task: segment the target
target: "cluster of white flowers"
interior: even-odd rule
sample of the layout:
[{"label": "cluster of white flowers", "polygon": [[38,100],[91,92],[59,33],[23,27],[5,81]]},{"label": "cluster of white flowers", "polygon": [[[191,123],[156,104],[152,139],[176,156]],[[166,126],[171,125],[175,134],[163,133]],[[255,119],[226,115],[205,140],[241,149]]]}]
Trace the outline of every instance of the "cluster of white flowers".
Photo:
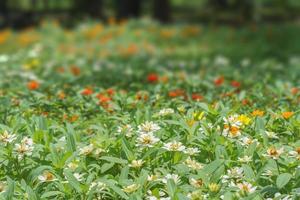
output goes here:
[{"label": "cluster of white flowers", "polygon": [[12,143],[17,138],[15,134],[11,134],[6,130],[1,134],[0,135],[0,142],[4,143],[6,145]]},{"label": "cluster of white flowers", "polygon": [[170,115],[174,113],[174,109],[170,108],[163,108],[165,109],[161,109],[157,114],[157,116],[165,116]]},{"label": "cluster of white flowers", "polygon": [[34,148],[33,141],[31,138],[25,137],[24,137],[20,143],[15,144],[15,150],[18,155],[18,159],[20,160],[24,158],[24,156],[31,156]]},{"label": "cluster of white flowers", "polygon": [[156,123],[147,121],[146,122],[138,126],[138,133],[140,134],[137,139],[137,146],[144,148],[147,147],[152,147],[161,140],[155,136],[154,137],[154,132],[155,132],[161,129],[160,128]]}]

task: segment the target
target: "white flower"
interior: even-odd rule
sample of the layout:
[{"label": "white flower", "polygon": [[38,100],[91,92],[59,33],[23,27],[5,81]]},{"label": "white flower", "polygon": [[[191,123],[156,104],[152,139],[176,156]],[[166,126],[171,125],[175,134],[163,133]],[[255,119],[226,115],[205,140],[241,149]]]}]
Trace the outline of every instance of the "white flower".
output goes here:
[{"label": "white flower", "polygon": [[17,138],[15,134],[9,134],[8,131],[5,130],[1,135],[0,133],[0,141],[4,143],[5,145],[9,143],[11,143]]},{"label": "white flower", "polygon": [[190,157],[185,160],[185,164],[190,168],[194,170],[199,170],[203,168],[203,165],[200,163],[194,160],[193,161]]},{"label": "white flower", "polygon": [[243,163],[247,163],[252,161],[252,157],[245,155],[244,157],[240,157],[239,156],[238,161]]},{"label": "white flower", "polygon": [[131,185],[124,187],[122,190],[127,193],[131,193],[136,191],[140,186],[139,184],[131,184]]},{"label": "white flower", "polygon": [[268,138],[274,139],[278,139],[279,138],[276,134],[275,132],[267,131],[265,131],[266,134]]},{"label": "white flower", "polygon": [[165,109],[160,110],[158,114],[156,115],[161,116],[166,116],[174,113],[174,110],[170,108],[163,108]]},{"label": "white flower", "polygon": [[271,170],[267,170],[265,171],[260,175],[270,177],[274,175],[272,171]]},{"label": "white flower", "polygon": [[83,175],[85,174],[75,173],[72,175],[78,180],[76,181],[80,181],[79,182],[83,180]]},{"label": "white flower", "polygon": [[84,156],[91,154],[92,153],[94,149],[94,145],[92,144],[85,146],[79,149],[79,154],[82,155],[86,155]]},{"label": "white flower", "polygon": [[52,181],[57,180],[54,175],[50,172],[48,171],[44,171],[43,174],[38,176],[38,179],[42,182],[48,182]]},{"label": "white flower", "polygon": [[256,139],[252,139],[248,137],[243,137],[239,140],[241,141],[241,145],[244,146],[248,146],[254,143],[257,143],[258,145],[258,140]]},{"label": "white flower", "polygon": [[280,156],[284,151],[284,149],[283,148],[277,149],[275,147],[271,147],[267,149],[267,154],[263,154],[264,156],[269,157],[276,160],[276,158],[277,160]]},{"label": "white flower", "polygon": [[185,149],[185,147],[181,142],[174,141],[164,144],[163,148],[169,151],[184,151]]},{"label": "white flower", "polygon": [[293,158],[295,158],[299,160],[300,160],[300,147],[295,148],[297,149],[288,152],[289,156]]},{"label": "white flower", "polygon": [[139,168],[143,165],[144,161],[142,160],[134,160],[130,163],[132,164],[129,164],[129,166],[135,168]]},{"label": "white flower", "polygon": [[105,183],[104,183],[100,181],[94,181],[90,184],[89,191],[93,190],[92,189],[97,191],[98,192],[105,190],[107,188]]},{"label": "white flower", "polygon": [[244,58],[241,62],[241,66],[244,67],[245,67],[249,66],[251,62],[250,59],[246,58]]},{"label": "white flower", "polygon": [[253,187],[252,184],[251,184],[247,182],[242,182],[244,183],[238,183],[237,186],[241,191],[247,193],[251,193],[255,192],[255,191],[257,187]]},{"label": "white flower", "polygon": [[27,156],[31,156],[34,148],[33,146],[33,142],[31,138],[26,137],[20,142],[22,143],[16,144],[15,145],[15,151],[16,151],[18,155],[18,159],[22,160],[25,155]]},{"label": "white flower", "polygon": [[185,153],[191,156],[196,154],[200,152],[201,151],[197,148],[187,148],[184,150],[184,154]]},{"label": "white flower", "polygon": [[227,170],[227,174],[222,176],[222,181],[223,183],[227,183],[229,179],[236,179],[238,180],[242,178],[243,176],[243,169],[239,167],[234,167],[234,168]]},{"label": "white flower", "polygon": [[159,197],[157,197],[153,195],[151,190],[147,191],[147,192],[149,196],[146,196],[146,199],[149,200],[171,200],[171,197],[166,197],[167,195],[165,192],[161,191],[159,191]]},{"label": "white flower", "polygon": [[217,55],[219,56],[215,57],[214,62],[215,65],[220,66],[225,66],[229,65],[230,61],[229,59],[221,55]]},{"label": "white flower", "polygon": [[155,123],[151,121],[146,121],[146,122],[138,126],[138,133],[143,134],[147,134],[156,132],[156,131],[160,130],[160,127]]},{"label": "white flower", "polygon": [[199,188],[203,186],[203,182],[202,179],[197,179],[191,178],[189,181],[192,186],[196,188]]},{"label": "white flower", "polygon": [[163,183],[167,184],[168,179],[169,180],[173,180],[175,184],[181,183],[180,182],[180,177],[176,174],[167,174],[162,180]]},{"label": "white flower", "polygon": [[148,175],[147,180],[147,181],[151,182],[152,181],[158,181],[159,179],[159,175]]},{"label": "white flower", "polygon": [[156,143],[160,141],[160,140],[151,133],[147,134],[143,134],[139,135],[139,137],[137,139],[137,146],[144,147],[153,147]]},{"label": "white flower", "polygon": [[129,137],[129,138],[133,136],[133,130],[132,126],[128,124],[128,125],[119,126],[117,130],[117,133],[118,135],[123,134],[127,137]]},{"label": "white flower", "polygon": [[238,128],[243,124],[239,119],[239,115],[235,114],[234,115],[230,115],[228,118],[224,117],[223,119],[224,123],[224,125],[233,126],[237,127]]}]

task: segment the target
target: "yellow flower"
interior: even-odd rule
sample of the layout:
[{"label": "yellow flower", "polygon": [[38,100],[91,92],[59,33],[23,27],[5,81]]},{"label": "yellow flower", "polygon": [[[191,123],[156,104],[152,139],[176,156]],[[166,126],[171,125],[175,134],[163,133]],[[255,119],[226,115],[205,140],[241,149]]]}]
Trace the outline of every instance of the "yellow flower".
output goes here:
[{"label": "yellow flower", "polygon": [[220,186],[218,184],[214,183],[210,183],[208,186],[209,190],[212,192],[218,192],[220,188]]},{"label": "yellow flower", "polygon": [[238,118],[238,122],[239,120],[242,124],[247,125],[251,122],[251,119],[245,115],[240,115]]},{"label": "yellow flower", "polygon": [[264,115],[264,111],[260,110],[254,110],[251,115],[254,117],[259,116],[260,116],[260,117]]}]

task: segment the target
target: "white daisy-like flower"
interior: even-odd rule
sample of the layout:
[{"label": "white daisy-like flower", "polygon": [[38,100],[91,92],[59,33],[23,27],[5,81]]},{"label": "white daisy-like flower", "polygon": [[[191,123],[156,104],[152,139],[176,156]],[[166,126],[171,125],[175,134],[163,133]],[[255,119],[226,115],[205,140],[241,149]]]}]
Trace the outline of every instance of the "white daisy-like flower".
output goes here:
[{"label": "white daisy-like flower", "polygon": [[38,176],[38,179],[42,182],[49,182],[57,180],[53,174],[52,173],[48,171],[44,171],[43,174]]},{"label": "white daisy-like flower", "polygon": [[226,57],[221,55],[217,55],[219,56],[216,56],[214,60],[214,64],[217,66],[226,66],[230,64],[230,60]]},{"label": "white daisy-like flower", "polygon": [[94,145],[93,144],[89,144],[89,145],[83,147],[79,149],[79,155],[85,155],[86,156],[92,153],[94,149]]},{"label": "white daisy-like flower", "polygon": [[146,134],[153,133],[159,130],[160,130],[160,126],[157,124],[151,121],[147,121],[142,124],[138,126],[138,133],[142,134]]},{"label": "white daisy-like flower", "polygon": [[79,182],[83,180],[83,178],[84,174],[76,173],[73,174],[73,176],[78,180],[76,181],[80,181]]},{"label": "white daisy-like flower", "polygon": [[90,184],[89,191],[94,190],[96,190],[98,192],[102,191],[106,189],[107,189],[107,185],[104,183],[100,181],[94,181]]},{"label": "white daisy-like flower", "polygon": [[160,179],[159,180],[159,175],[155,174],[151,175],[148,175],[147,180],[148,181],[150,182],[155,181],[159,181]]},{"label": "white daisy-like flower", "polygon": [[6,130],[1,134],[0,135],[0,141],[5,144],[5,145],[13,142],[17,138],[15,134],[11,134]]},{"label": "white daisy-like flower", "polygon": [[189,147],[191,148],[187,148],[184,150],[184,154],[185,153],[191,156],[196,154],[200,152],[201,151],[197,148],[193,148]]},{"label": "white daisy-like flower", "polygon": [[189,181],[192,186],[196,188],[199,188],[203,186],[203,180],[201,179],[197,179],[191,178]]},{"label": "white daisy-like flower", "polygon": [[269,131],[265,131],[266,134],[268,138],[273,139],[279,139],[279,138],[275,132]]},{"label": "white daisy-like flower", "polygon": [[131,164],[129,164],[130,167],[135,168],[139,168],[143,165],[144,161],[142,160],[132,160]]},{"label": "white daisy-like flower", "polygon": [[122,190],[127,193],[132,193],[139,189],[140,185],[138,184],[134,184],[136,183],[129,185],[123,188]]},{"label": "white daisy-like flower", "polygon": [[20,160],[24,158],[24,156],[31,156],[34,148],[32,139],[31,139],[27,137],[26,137],[20,142],[22,143],[15,144],[15,150],[18,155],[18,159]]},{"label": "white daisy-like flower", "polygon": [[138,136],[137,141],[137,146],[142,147],[153,147],[156,143],[160,141],[160,139],[156,137],[151,133],[147,134],[142,134]]},{"label": "white daisy-like flower", "polygon": [[163,148],[169,151],[182,151],[182,153],[185,149],[185,147],[181,142],[173,141],[165,144],[164,144]]},{"label": "white daisy-like flower", "polygon": [[240,157],[239,156],[238,161],[243,163],[247,163],[252,161],[252,157],[245,155],[244,157]]},{"label": "white daisy-like flower", "polygon": [[162,109],[159,111],[157,115],[160,116],[166,116],[174,113],[174,109],[170,108],[165,108],[163,109]]},{"label": "white daisy-like flower", "polygon": [[133,129],[131,125],[127,124],[128,125],[119,126],[117,130],[117,135],[123,134],[127,137],[129,137],[129,138],[133,136]]},{"label": "white daisy-like flower", "polygon": [[176,174],[167,174],[163,179],[162,177],[162,182],[165,184],[167,184],[168,179],[169,180],[173,180],[175,184],[179,184],[180,182],[180,177]]},{"label": "white daisy-like flower", "polygon": [[241,191],[247,193],[251,193],[255,192],[257,187],[255,187],[251,184],[247,182],[242,182],[244,183],[238,183],[237,186]]},{"label": "white daisy-like flower", "polygon": [[244,146],[248,146],[254,143],[260,144],[259,143],[257,139],[252,139],[248,137],[242,137],[240,140],[241,145]]},{"label": "white daisy-like flower", "polygon": [[239,167],[234,167],[234,168],[227,170],[227,174],[222,176],[222,181],[223,183],[227,183],[230,179],[234,179],[239,180],[243,178],[243,169]]},{"label": "white daisy-like flower", "polygon": [[298,148],[295,148],[295,150],[292,150],[288,152],[289,156],[290,157],[295,158],[299,160],[300,160],[300,147],[296,147]]},{"label": "white daisy-like flower", "polygon": [[190,168],[194,170],[199,170],[203,168],[203,165],[200,163],[194,160],[193,161],[190,157],[186,159],[184,163],[186,164],[184,165],[186,165]]},{"label": "white daisy-like flower", "polygon": [[267,149],[267,153],[262,155],[266,156],[264,157],[268,157],[276,160],[277,159],[279,158],[284,151],[284,148],[276,149],[275,147],[271,147]]}]

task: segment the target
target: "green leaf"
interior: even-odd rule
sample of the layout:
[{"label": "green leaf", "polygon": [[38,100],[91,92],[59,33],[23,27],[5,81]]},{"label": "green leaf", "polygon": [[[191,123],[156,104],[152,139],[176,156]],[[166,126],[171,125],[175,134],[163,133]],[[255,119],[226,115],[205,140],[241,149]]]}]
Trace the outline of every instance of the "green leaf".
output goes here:
[{"label": "green leaf", "polygon": [[251,180],[255,179],[255,175],[253,170],[252,169],[249,165],[243,164],[242,166],[245,176],[247,179],[251,179]]},{"label": "green leaf", "polygon": [[47,192],[43,193],[44,194],[40,197],[42,198],[46,198],[58,196],[62,196],[65,194],[63,192],[57,191],[51,191]]},{"label": "green leaf", "polygon": [[122,159],[114,157],[107,156],[103,156],[99,158],[102,160],[105,160],[109,162],[123,164],[127,164],[127,160]]},{"label": "green leaf", "polygon": [[8,178],[7,177],[8,187],[8,188],[5,194],[6,194],[6,199],[8,200],[12,200],[13,198],[14,191],[15,187],[15,183],[12,179]]},{"label": "green leaf", "polygon": [[284,173],[282,174],[281,174],[277,177],[276,182],[277,187],[280,189],[284,187],[290,180],[292,177],[292,175],[288,173]]},{"label": "green leaf", "polygon": [[73,175],[71,171],[66,169],[64,172],[64,173],[66,177],[66,178],[71,186],[79,193],[81,193],[81,189],[80,184],[78,181]]}]

